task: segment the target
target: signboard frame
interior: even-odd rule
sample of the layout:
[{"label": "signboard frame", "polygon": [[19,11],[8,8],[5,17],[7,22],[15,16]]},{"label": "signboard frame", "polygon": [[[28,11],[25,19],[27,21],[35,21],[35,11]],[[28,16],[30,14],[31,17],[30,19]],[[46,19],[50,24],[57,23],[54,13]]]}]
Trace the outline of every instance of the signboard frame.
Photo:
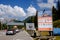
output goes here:
[{"label": "signboard frame", "polygon": [[26,23],[26,30],[35,30],[35,26],[34,23]]},{"label": "signboard frame", "polygon": [[[52,15],[46,14],[45,12],[45,15],[42,11],[40,15],[38,12],[38,31],[53,31],[53,26]],[[41,16],[41,14],[42,14],[42,15]]]}]

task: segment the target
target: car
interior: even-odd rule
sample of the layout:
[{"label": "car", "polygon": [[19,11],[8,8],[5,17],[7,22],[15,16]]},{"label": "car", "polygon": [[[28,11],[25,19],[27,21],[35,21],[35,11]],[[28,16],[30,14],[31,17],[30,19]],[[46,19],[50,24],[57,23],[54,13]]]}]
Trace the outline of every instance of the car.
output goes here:
[{"label": "car", "polygon": [[15,30],[17,34],[20,30],[19,29],[15,29]]},{"label": "car", "polygon": [[6,35],[12,35],[16,34],[16,31],[14,30],[9,29],[6,31]]}]

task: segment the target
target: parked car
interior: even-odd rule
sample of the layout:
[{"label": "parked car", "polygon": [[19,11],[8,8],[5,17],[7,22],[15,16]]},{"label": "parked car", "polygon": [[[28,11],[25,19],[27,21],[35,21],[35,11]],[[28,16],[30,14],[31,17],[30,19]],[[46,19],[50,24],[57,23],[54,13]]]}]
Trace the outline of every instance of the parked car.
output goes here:
[{"label": "parked car", "polygon": [[9,29],[6,31],[6,35],[12,35],[16,34],[16,31],[14,30]]},{"label": "parked car", "polygon": [[20,30],[19,29],[15,29],[15,30],[17,34]]}]

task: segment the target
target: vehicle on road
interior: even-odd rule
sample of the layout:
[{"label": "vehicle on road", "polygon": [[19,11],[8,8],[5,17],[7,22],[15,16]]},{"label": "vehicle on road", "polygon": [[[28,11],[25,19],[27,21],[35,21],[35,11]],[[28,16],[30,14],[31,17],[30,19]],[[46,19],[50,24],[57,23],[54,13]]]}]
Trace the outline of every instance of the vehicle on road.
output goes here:
[{"label": "vehicle on road", "polygon": [[14,30],[9,29],[6,31],[6,35],[12,35],[16,34],[16,31]]},{"label": "vehicle on road", "polygon": [[15,29],[15,30],[17,34],[20,30],[19,29]]}]

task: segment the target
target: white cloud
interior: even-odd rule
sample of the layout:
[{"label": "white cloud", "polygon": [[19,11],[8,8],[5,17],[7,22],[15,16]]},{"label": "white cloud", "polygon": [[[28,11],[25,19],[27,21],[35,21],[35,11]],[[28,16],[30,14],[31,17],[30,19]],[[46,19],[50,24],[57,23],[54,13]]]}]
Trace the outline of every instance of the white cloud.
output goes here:
[{"label": "white cloud", "polygon": [[0,21],[3,25],[3,23],[7,23],[6,22],[4,18],[0,18]]},{"label": "white cloud", "polygon": [[[20,7],[17,6],[12,7],[9,5],[0,4],[0,18],[18,18],[21,19],[21,17],[24,18],[22,20],[24,20],[26,18],[30,16],[36,15],[36,9],[31,5],[27,8],[27,13],[25,13],[24,9]],[[19,17],[20,17],[20,18]]]},{"label": "white cloud", "polygon": [[31,16],[36,15],[36,9],[31,5],[30,5],[27,10],[27,16]]},{"label": "white cloud", "polygon": [[54,3],[54,0],[48,0],[48,3]]},{"label": "white cloud", "polygon": [[11,16],[21,17],[26,15],[26,14],[23,9],[23,8],[17,6],[11,7],[10,5],[6,5],[0,4],[0,15],[8,17]]},{"label": "white cloud", "polygon": [[47,8],[52,8],[52,6],[53,6],[57,7],[56,6],[55,2],[54,4],[46,3],[38,3],[38,6],[42,8],[44,7]]},{"label": "white cloud", "polygon": [[58,0],[54,0],[57,2],[58,2]]},{"label": "white cloud", "polygon": [[18,14],[15,15],[20,16],[26,16],[26,14],[23,9],[23,8],[16,6],[14,8],[14,12]]},{"label": "white cloud", "polygon": [[31,4],[27,9],[27,13],[25,17],[23,18],[25,19],[29,17],[30,16],[35,16],[36,14],[36,10]]},{"label": "white cloud", "polygon": [[46,3],[38,3],[40,2],[37,3],[40,8],[47,8],[51,9],[53,5],[55,7],[56,7],[56,3],[54,3],[54,0],[48,0],[48,2]]}]

